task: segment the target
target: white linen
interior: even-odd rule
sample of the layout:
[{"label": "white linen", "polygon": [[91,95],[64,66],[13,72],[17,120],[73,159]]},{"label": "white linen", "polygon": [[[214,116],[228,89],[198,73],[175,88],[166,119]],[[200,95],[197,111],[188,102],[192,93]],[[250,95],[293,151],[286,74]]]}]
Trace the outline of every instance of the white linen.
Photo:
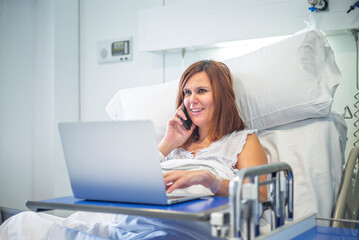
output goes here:
[{"label": "white linen", "polygon": [[168,220],[122,215],[87,212],[77,212],[66,219],[44,213],[22,212],[14,217],[10,218],[0,226],[0,240],[13,240],[17,239],[26,240],[61,240],[65,239],[78,240],[93,240],[116,239],[126,240],[167,239],[192,239],[197,240],[218,239],[211,236],[210,226],[206,223],[200,222]]},{"label": "white linen", "polygon": [[[22,239],[20,240],[59,239],[74,239],[74,235],[70,235],[76,230],[88,231],[89,237],[97,232],[104,232],[104,227],[99,228],[98,223],[102,223],[104,225],[102,226],[109,225],[112,221],[114,214],[96,213],[92,213],[78,212],[67,218],[59,217],[44,213],[38,213],[27,211],[25,211],[10,218],[0,226],[0,239],[5,240]],[[56,234],[52,235],[52,231],[63,231],[63,235]],[[69,229],[69,230],[65,235],[65,229]],[[101,236],[105,237],[104,233],[101,233]],[[85,221],[87,225],[83,225]],[[90,238],[82,238],[86,240]]]},{"label": "white linen", "polygon": [[294,217],[298,218],[310,213],[317,213],[319,217],[331,217],[331,213],[335,204],[341,182],[345,148],[347,127],[342,116],[338,114],[333,113],[326,118],[310,119],[289,124],[258,132],[258,137],[267,155],[269,162],[287,162],[292,168],[294,176]]}]

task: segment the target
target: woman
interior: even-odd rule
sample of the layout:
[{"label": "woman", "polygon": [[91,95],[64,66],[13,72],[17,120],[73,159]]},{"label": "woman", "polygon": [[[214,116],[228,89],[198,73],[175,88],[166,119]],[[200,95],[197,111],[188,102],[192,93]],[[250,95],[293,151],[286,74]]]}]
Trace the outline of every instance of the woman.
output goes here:
[{"label": "woman", "polygon": [[[240,169],[265,164],[267,164],[267,159],[264,151],[256,135],[251,130],[244,130],[244,125],[239,115],[232,86],[232,79],[230,71],[226,65],[222,63],[209,60],[207,61],[201,61],[193,64],[185,71],[180,80],[177,99],[177,110],[174,116],[168,123],[167,131],[165,136],[159,144],[158,149],[165,156],[167,156],[166,160],[177,158],[184,158],[187,156],[200,159],[208,159],[208,155],[215,158],[217,161],[231,169]],[[172,171],[164,174],[165,182],[168,188],[167,192],[171,192],[175,189],[182,188],[186,188],[192,185],[199,184],[211,189],[213,193],[223,195],[228,195],[229,179],[222,179],[209,171],[203,170],[196,170],[192,171]],[[179,118],[188,119],[182,110],[183,105],[187,109],[190,119],[194,122],[188,131]],[[266,197],[266,188],[261,188],[261,197]],[[261,176],[261,181],[265,180],[265,176]],[[211,145],[216,142],[216,146]]]},{"label": "woman", "polygon": [[[232,87],[232,79],[229,69],[222,63],[209,60],[192,64],[184,73],[180,81],[177,100],[177,109],[172,119],[169,120],[165,136],[159,144],[158,149],[164,159],[162,166],[167,169],[173,169],[173,163],[178,166],[185,162],[202,167],[189,170],[170,170],[163,174],[168,193],[200,186],[204,189],[195,188],[195,192],[209,189],[213,194],[228,195],[229,182],[234,170],[268,163],[266,157],[254,130],[246,130],[239,116]],[[46,214],[41,214],[30,212],[26,212],[17,215],[0,226],[0,239],[93,239],[211,239],[210,227],[207,223],[159,219],[135,216],[89,213],[78,212],[65,219]],[[183,105],[187,109],[189,118],[194,122],[188,131],[179,118],[188,119],[182,109]],[[262,197],[266,197],[266,189],[262,188],[260,193]]]}]

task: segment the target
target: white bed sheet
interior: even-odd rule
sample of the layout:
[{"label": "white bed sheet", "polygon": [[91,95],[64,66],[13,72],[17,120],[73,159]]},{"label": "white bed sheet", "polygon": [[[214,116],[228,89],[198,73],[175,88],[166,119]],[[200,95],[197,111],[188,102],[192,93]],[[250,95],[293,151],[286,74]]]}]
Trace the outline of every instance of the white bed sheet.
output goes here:
[{"label": "white bed sheet", "polygon": [[347,137],[347,128],[342,116],[332,112],[328,117],[324,118],[309,119],[265,130],[258,132],[258,136],[266,152],[269,162],[273,163],[278,162],[286,162],[292,167],[294,178],[294,218],[298,218],[310,213],[316,213],[320,217],[330,217],[336,201],[340,186],[345,158],[344,154]]}]

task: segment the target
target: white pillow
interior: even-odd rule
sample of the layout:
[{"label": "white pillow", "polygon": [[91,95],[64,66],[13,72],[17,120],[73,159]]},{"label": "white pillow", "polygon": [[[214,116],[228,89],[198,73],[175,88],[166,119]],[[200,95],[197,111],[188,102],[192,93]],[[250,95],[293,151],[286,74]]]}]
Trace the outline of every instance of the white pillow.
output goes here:
[{"label": "white pillow", "polygon": [[138,120],[147,119],[153,121],[158,141],[162,139],[166,130],[168,120],[172,117],[175,112],[177,92],[179,80],[175,80],[162,84],[140,87],[124,89],[118,91],[105,108],[110,117],[114,120]]},{"label": "white pillow", "polygon": [[341,77],[341,74],[335,62],[334,54],[325,37],[320,31],[312,30],[291,37],[243,56],[228,60],[223,62],[228,66],[232,73],[234,81],[234,88],[241,115],[241,116],[247,127],[260,130],[293,122],[309,118],[325,117],[329,114],[334,93]]}]

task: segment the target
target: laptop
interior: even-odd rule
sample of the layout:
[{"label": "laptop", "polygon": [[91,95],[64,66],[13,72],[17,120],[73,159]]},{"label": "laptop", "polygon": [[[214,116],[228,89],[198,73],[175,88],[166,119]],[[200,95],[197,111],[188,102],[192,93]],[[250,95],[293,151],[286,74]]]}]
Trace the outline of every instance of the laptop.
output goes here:
[{"label": "laptop", "polygon": [[200,198],[205,195],[198,195],[188,194],[181,196],[174,194],[171,196],[167,196],[162,171],[160,164],[153,122],[145,120],[137,121],[76,122],[59,123],[59,130],[72,190],[75,198],[91,200],[134,203],[162,205],[168,205],[176,203]]}]

